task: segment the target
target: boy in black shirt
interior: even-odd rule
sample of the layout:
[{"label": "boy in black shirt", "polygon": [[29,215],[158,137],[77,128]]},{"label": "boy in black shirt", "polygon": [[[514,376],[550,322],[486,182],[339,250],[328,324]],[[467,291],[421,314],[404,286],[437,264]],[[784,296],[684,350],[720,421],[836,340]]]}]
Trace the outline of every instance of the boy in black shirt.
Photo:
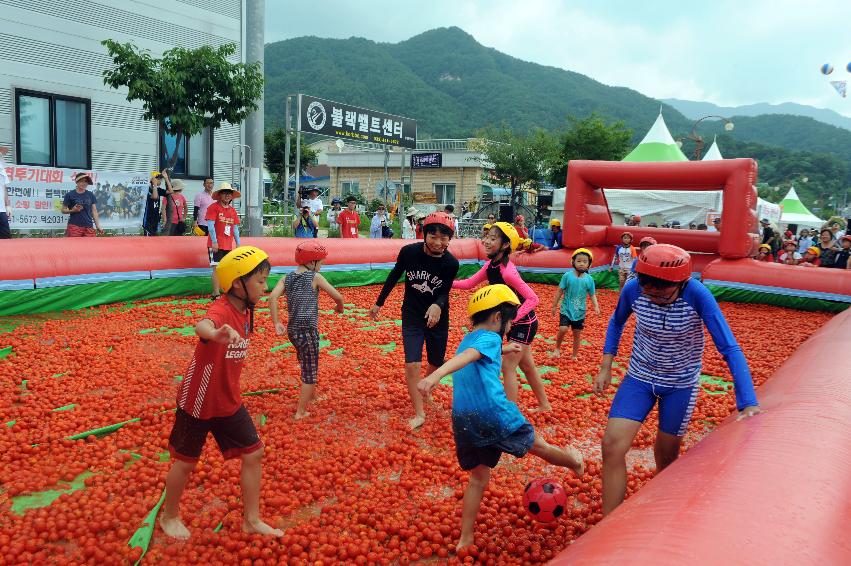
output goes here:
[{"label": "boy in black shirt", "polygon": [[[156,236],[157,234],[161,215],[161,199],[174,193],[168,176],[168,172],[164,170],[163,173],[156,171],[151,172],[149,189],[146,195],[145,205],[145,209],[142,222],[145,236]],[[165,179],[166,188],[164,190],[161,185],[162,179]]]},{"label": "boy in black shirt", "polygon": [[448,334],[449,318],[448,295],[459,268],[459,262],[447,249],[454,232],[454,220],[444,213],[436,211],[424,220],[424,241],[406,245],[400,251],[396,263],[386,280],[383,288],[370,312],[372,317],[376,318],[387,297],[404,272],[405,276],[405,289],[402,307],[402,333],[405,356],[405,374],[410,397],[416,414],[409,422],[412,430],[420,427],[425,421],[422,396],[418,392],[417,385],[421,378],[422,350],[425,343],[428,363],[427,374],[431,374],[444,363]]}]

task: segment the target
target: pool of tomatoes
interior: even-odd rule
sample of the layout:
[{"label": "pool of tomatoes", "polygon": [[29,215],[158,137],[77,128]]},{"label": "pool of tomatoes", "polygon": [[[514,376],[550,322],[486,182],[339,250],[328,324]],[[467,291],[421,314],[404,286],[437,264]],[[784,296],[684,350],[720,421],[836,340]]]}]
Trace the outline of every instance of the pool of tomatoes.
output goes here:
[{"label": "pool of tomatoes", "polygon": [[[242,382],[244,400],[266,445],[262,486],[262,516],[286,532],[280,540],[242,534],[238,460],[225,462],[210,438],[182,500],[182,515],[193,536],[186,542],[171,541],[156,528],[143,563],[268,564],[283,562],[294,564],[404,564],[422,562],[540,563],[547,561],[601,519],[599,447],[614,386],[602,398],[590,395],[609,317],[617,302],[617,292],[598,291],[602,316],[589,309],[579,361],[549,356],[558,321],[550,312],[555,287],[534,284],[541,300],[539,336],[532,345],[553,410],[546,414],[529,413],[537,403],[527,386],[521,390],[519,406],[550,442],[577,445],[585,455],[588,469],[581,479],[534,458],[503,457],[482,502],[475,546],[456,554],[462,493],[468,476],[457,467],[451,430],[451,384],[440,385],[427,409],[427,423],[415,433],[406,428],[412,413],[404,380],[399,315],[402,290],[396,290],[375,322],[366,315],[378,292],[377,286],[342,289],[347,304],[345,314],[332,313],[333,302],[320,297],[321,346],[318,397],[307,420],[293,421],[300,373],[292,346],[273,330],[266,303],[259,304]],[[210,303],[205,298],[167,298],[128,304],[114,304],[56,315],[0,318],[0,563],[72,563],[123,564],[135,562],[143,551],[127,544],[162,495],[168,466],[167,439],[172,424],[176,390],[196,342],[192,329]],[[721,307],[748,359],[757,387],[795,350],[777,331],[778,319],[802,342],[831,316],[760,305],[724,303]],[[684,445],[685,451],[735,409],[731,376],[708,336],[703,368],[704,383]],[[559,478],[570,496],[569,510],[551,526],[534,523],[521,508],[522,487],[539,475]],[[653,413],[638,435],[629,459],[629,495],[653,477],[652,444],[657,419]],[[465,332],[466,292],[452,292],[449,349],[452,353]],[[629,322],[616,363],[615,380],[624,376],[630,351],[633,322]],[[48,504],[20,504],[51,490],[56,498]]]}]

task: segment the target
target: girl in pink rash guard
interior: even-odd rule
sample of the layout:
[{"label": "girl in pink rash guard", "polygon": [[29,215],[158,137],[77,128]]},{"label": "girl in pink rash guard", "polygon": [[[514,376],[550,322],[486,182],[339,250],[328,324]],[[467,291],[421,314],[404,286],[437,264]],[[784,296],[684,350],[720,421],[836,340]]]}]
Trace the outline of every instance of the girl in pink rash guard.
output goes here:
[{"label": "girl in pink rash guard", "polygon": [[504,353],[502,363],[502,370],[506,395],[513,402],[517,401],[519,386],[517,372],[518,365],[523,372],[538,401],[539,407],[531,411],[547,411],[551,409],[543,384],[538,374],[530,346],[537,332],[538,320],[534,309],[539,304],[539,299],[532,289],[522,280],[516,267],[509,259],[510,253],[516,250],[521,240],[520,236],[511,224],[504,222],[495,222],[483,238],[483,245],[489,261],[474,275],[468,279],[453,281],[452,289],[469,290],[482,283],[508,285],[518,297],[521,303],[516,316],[507,335],[508,340],[520,344],[521,348],[519,352]]}]

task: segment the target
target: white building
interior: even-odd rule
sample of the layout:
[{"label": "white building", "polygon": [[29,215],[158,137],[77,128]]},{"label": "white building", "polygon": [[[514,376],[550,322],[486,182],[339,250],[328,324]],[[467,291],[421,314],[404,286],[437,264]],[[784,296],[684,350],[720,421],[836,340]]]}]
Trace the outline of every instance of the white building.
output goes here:
[{"label": "white building", "polygon": [[[98,2],[74,0],[0,0],[0,121],[0,144],[11,148],[6,160],[10,163],[108,171],[128,171],[146,173],[161,168],[159,124],[142,119],[141,103],[126,101],[126,89],[114,90],[103,83],[103,71],[113,64],[101,42],[105,39],[132,43],[151,52],[155,58],[176,45],[188,48],[233,43],[238,47],[233,62],[244,61],[244,0],[119,0]],[[211,133],[206,132],[186,142],[183,158],[178,161],[173,177],[185,179],[189,203],[207,175],[218,181],[232,181],[232,146],[243,142],[242,126],[226,125]]]}]

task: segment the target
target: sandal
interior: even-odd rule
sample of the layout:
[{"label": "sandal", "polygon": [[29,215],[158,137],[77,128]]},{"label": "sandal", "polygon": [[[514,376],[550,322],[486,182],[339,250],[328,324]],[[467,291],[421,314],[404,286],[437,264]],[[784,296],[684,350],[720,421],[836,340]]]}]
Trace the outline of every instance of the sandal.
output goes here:
[{"label": "sandal", "polygon": [[214,301],[220,297],[221,297],[221,294],[211,294],[210,299],[212,301]]}]

